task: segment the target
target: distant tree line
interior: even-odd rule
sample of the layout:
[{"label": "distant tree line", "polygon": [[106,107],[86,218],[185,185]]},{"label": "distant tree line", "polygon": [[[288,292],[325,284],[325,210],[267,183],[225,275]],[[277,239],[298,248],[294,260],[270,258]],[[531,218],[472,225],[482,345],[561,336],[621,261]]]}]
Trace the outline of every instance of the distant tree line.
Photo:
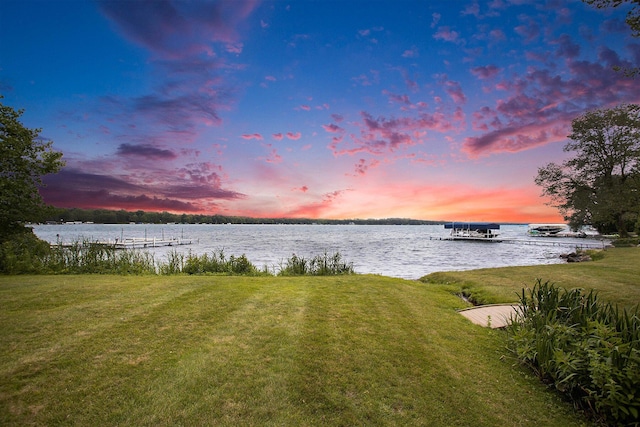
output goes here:
[{"label": "distant tree line", "polygon": [[242,216],[211,215],[197,214],[177,214],[166,212],[147,212],[142,210],[134,211],[98,209],[60,208],[55,208],[54,212],[46,218],[46,222],[60,223],[73,222],[91,222],[99,224],[120,224],[137,223],[160,224],[174,223],[189,224],[290,224],[334,224],[338,225],[345,224],[368,225],[424,225],[441,224],[445,221],[434,221],[403,218],[371,219],[320,219],[298,218],[258,218]]}]

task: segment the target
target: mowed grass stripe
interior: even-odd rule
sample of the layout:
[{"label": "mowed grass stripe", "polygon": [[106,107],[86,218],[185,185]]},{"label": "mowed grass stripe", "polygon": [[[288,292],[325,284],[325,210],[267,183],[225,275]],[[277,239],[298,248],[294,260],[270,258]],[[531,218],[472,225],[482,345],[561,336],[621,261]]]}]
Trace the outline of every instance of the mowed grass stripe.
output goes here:
[{"label": "mowed grass stripe", "polygon": [[251,278],[243,277],[188,277],[40,276],[0,278],[0,318],[4,326],[0,334],[1,347],[20,351],[0,351],[0,424],[7,425],[104,425],[510,425],[577,425],[581,422],[566,405],[509,360],[500,360],[505,353],[502,333],[475,326],[454,312],[465,303],[443,290],[417,282],[375,276]]},{"label": "mowed grass stripe", "polygon": [[204,321],[201,327],[202,335],[199,340],[190,344],[187,351],[166,375],[158,376],[150,390],[148,402],[153,405],[153,411],[140,406],[139,415],[150,424],[167,423],[190,424],[197,420],[202,423],[225,422],[232,424],[244,419],[266,422],[276,413],[295,410],[289,403],[286,380],[291,370],[292,354],[296,347],[301,311],[305,307],[304,292],[288,288],[284,283],[277,287],[260,282],[259,291],[251,294],[224,317],[224,321],[213,324]]},{"label": "mowed grass stripe", "polygon": [[[308,328],[303,345],[308,349],[305,354],[319,353],[321,357],[300,359],[298,366],[308,380],[300,383],[300,395],[311,418],[333,425],[419,425],[440,426],[463,425],[552,425],[564,410],[555,406],[554,397],[543,393],[535,397],[536,403],[528,407],[521,407],[523,399],[532,400],[530,382],[522,389],[523,373],[500,359],[502,352],[501,336],[485,329],[474,327],[452,309],[463,305],[461,300],[449,294],[433,294],[425,291],[424,287],[413,282],[382,278],[364,277],[360,285],[345,288],[338,296],[328,288],[316,293],[306,324]],[[512,410],[519,406],[519,415],[514,418]]]}]

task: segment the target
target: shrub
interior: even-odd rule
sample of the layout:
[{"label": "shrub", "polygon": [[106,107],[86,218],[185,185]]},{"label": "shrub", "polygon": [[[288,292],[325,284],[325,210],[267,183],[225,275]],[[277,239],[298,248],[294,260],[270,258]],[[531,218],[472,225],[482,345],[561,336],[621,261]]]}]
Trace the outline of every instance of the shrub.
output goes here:
[{"label": "shrub", "polygon": [[637,425],[640,411],[640,320],[637,307],[635,311],[619,310],[617,306],[600,301],[594,291],[585,294],[581,289],[565,290],[547,282],[538,281],[528,293],[523,290],[520,300],[521,306],[514,322],[508,327],[510,350],[524,363],[533,369],[541,379],[552,384],[559,391],[570,398],[577,406],[604,420],[607,424],[628,425]]},{"label": "shrub", "polygon": [[42,259],[49,253],[50,249],[48,243],[39,239],[30,229],[24,229],[3,238],[0,244],[0,274],[30,274],[42,272],[43,267]]}]

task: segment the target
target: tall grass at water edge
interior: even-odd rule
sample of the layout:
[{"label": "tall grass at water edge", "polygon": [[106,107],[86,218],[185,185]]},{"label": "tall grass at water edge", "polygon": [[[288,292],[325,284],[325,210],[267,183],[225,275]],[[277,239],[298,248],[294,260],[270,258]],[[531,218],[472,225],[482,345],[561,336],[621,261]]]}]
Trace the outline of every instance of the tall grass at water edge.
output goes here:
[{"label": "tall grass at water edge", "polygon": [[271,269],[267,266],[259,269],[244,255],[227,257],[223,250],[208,254],[197,255],[190,252],[186,255],[173,251],[168,254],[168,261],[158,267],[161,274],[177,274],[181,273],[192,274],[218,274],[241,275],[268,275],[291,276],[305,275],[320,276],[354,274],[353,263],[344,261],[341,254],[337,252],[332,255],[325,252],[321,255],[307,258],[294,254],[277,268],[275,266]]},{"label": "tall grass at water edge", "polygon": [[581,289],[565,290],[549,282],[538,280],[533,288],[522,292],[520,299],[521,304],[514,322],[508,327],[510,348],[517,358],[534,370],[541,379],[549,383],[566,396],[578,407],[591,413],[606,425],[640,426],[640,319],[637,305],[634,310],[619,309],[617,305],[601,301],[593,290],[586,293]]},{"label": "tall grass at water edge", "polygon": [[153,254],[145,251],[129,250],[120,250],[108,245],[97,244],[87,241],[77,241],[68,246],[55,245],[43,259],[43,267],[46,272],[76,274],[154,274],[156,270],[156,264]]},{"label": "tall grass at water edge", "polygon": [[11,274],[158,274],[166,275],[183,274],[268,275],[281,275],[285,276],[300,275],[341,275],[354,273],[353,264],[342,259],[342,255],[338,252],[332,255],[326,253],[311,258],[307,258],[294,254],[278,266],[258,268],[244,255],[227,257],[223,249],[207,254],[198,255],[191,252],[184,254],[175,250],[168,252],[164,261],[158,260],[148,251],[137,249],[118,249],[113,246],[84,240],[74,242],[69,245],[46,245],[39,241],[3,245],[0,251],[0,273]]},{"label": "tall grass at water edge", "polygon": [[285,276],[298,275],[307,275],[322,276],[329,275],[354,274],[353,263],[344,261],[341,254],[337,252],[331,256],[325,251],[322,256],[321,254],[309,259],[305,259],[294,254],[288,259],[284,265],[280,267],[279,275]]}]

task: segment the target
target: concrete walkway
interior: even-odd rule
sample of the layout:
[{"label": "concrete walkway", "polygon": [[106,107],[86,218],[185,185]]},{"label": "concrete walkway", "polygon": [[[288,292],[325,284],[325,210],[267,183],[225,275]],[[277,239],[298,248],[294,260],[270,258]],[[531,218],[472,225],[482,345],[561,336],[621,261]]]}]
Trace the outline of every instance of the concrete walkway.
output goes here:
[{"label": "concrete walkway", "polygon": [[459,310],[459,313],[475,324],[485,327],[496,328],[501,328],[507,326],[511,317],[516,315],[516,308],[520,306],[517,304],[494,304],[492,305],[488,305],[480,306]]}]

